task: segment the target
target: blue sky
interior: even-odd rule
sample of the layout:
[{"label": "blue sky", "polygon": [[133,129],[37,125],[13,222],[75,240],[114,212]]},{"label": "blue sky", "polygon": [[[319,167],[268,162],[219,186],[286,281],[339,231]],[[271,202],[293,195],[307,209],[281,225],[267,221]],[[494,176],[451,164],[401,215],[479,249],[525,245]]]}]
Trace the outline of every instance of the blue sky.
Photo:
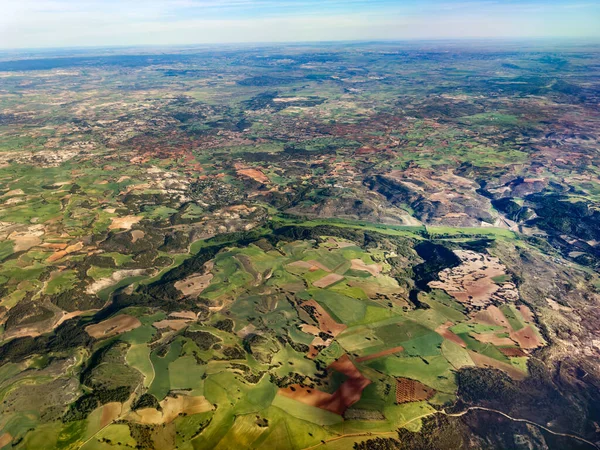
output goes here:
[{"label": "blue sky", "polygon": [[481,38],[573,37],[600,39],[600,2],[596,0],[523,0],[304,0],[0,0],[0,48],[17,48],[122,45],[180,45],[202,43],[264,42],[351,40],[379,40]]}]

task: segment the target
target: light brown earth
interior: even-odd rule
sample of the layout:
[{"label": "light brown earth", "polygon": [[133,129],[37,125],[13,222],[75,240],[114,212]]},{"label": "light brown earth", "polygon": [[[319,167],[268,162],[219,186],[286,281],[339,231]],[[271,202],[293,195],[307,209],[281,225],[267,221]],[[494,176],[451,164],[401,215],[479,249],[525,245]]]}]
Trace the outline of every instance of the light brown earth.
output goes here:
[{"label": "light brown earth", "polygon": [[466,250],[456,250],[455,254],[462,260],[462,264],[453,268],[445,269],[439,273],[439,281],[433,281],[428,284],[432,288],[442,289],[462,303],[471,306],[484,307],[488,305],[495,299],[503,301],[513,301],[519,298],[515,286],[511,283],[504,283],[501,288],[492,278],[506,274],[506,268],[499,259],[488,255]]},{"label": "light brown earth", "polygon": [[324,288],[325,288],[331,285],[344,279],[344,276],[335,273],[331,273],[312,283],[315,287]]},{"label": "light brown earth", "polygon": [[481,334],[473,333],[471,336],[480,342],[484,343],[488,343],[492,344],[496,346],[510,346],[514,345],[514,341],[507,337],[499,337],[492,333]]},{"label": "light brown earth", "polygon": [[102,290],[116,284],[123,279],[129,277],[142,275],[148,272],[144,269],[125,269],[116,271],[109,277],[100,279],[87,286],[86,292],[90,294],[96,294]]},{"label": "light brown earth", "polygon": [[213,279],[213,275],[210,273],[204,274],[200,274],[196,273],[189,276],[182,280],[178,281],[173,286],[180,291],[181,291],[184,296],[197,296],[210,285],[211,280]]},{"label": "light brown earth", "polygon": [[516,380],[521,380],[525,378],[526,374],[508,363],[504,363],[495,359],[470,350],[469,349],[469,354],[474,363],[479,367],[496,368],[505,371],[512,378]]},{"label": "light brown earth", "polygon": [[372,264],[368,265],[364,263],[361,259],[351,259],[351,269],[369,272],[372,275],[376,277],[380,274],[382,268],[380,264]]},{"label": "light brown earth", "polygon": [[2,433],[4,434],[0,435],[0,448],[2,448],[12,442],[12,435],[9,433]]},{"label": "light brown earth", "polygon": [[142,325],[138,318],[126,314],[122,314],[108,319],[97,324],[87,326],[85,330],[89,335],[95,338],[104,338],[130,331]]},{"label": "light brown earth", "polygon": [[132,232],[131,230],[132,239],[132,243],[134,243],[138,240],[143,238],[145,235],[144,231],[140,230],[133,230]]},{"label": "light brown earth", "polygon": [[525,305],[519,305],[518,308],[519,311],[526,322],[533,323],[535,320],[533,313],[529,307]]},{"label": "light brown earth", "polygon": [[190,321],[189,319],[174,319],[170,320],[166,319],[153,323],[153,326],[158,329],[164,329],[169,328],[173,330],[178,331],[182,329],[188,325]]},{"label": "light brown earth", "polygon": [[174,397],[168,397],[160,402],[161,411],[153,408],[145,408],[130,413],[129,418],[134,421],[140,423],[157,425],[169,423],[181,415],[190,415],[197,414],[214,410],[214,406],[203,396],[191,396],[179,395]]},{"label": "light brown earth", "polygon": [[8,235],[7,239],[14,242],[13,252],[18,252],[25,251],[42,243],[42,239],[41,239],[45,232],[44,225],[33,225],[24,230],[14,231]]},{"label": "light brown earth", "polygon": [[193,311],[177,311],[169,314],[169,317],[178,318],[183,319],[196,320],[197,316]]},{"label": "light brown earth", "polygon": [[243,169],[238,169],[237,172],[238,175],[242,175],[250,178],[262,184],[266,184],[269,183],[269,178],[262,172],[256,169],[249,168],[245,168]]},{"label": "light brown earth", "polygon": [[493,305],[489,305],[485,310],[479,311],[473,315],[474,322],[481,323],[496,326],[506,327],[504,328],[510,329],[510,326],[504,315],[499,308]]},{"label": "light brown earth", "polygon": [[128,215],[130,216],[118,217],[113,217],[112,222],[109,226],[110,230],[118,229],[122,229],[129,230],[133,225],[138,223],[142,220],[142,216],[136,216]]},{"label": "light brown earth", "polygon": [[[312,266],[325,271],[327,272],[331,272],[331,269],[326,266],[320,262],[315,260],[309,260],[308,263],[312,265]],[[310,269],[313,270],[315,269]]]}]

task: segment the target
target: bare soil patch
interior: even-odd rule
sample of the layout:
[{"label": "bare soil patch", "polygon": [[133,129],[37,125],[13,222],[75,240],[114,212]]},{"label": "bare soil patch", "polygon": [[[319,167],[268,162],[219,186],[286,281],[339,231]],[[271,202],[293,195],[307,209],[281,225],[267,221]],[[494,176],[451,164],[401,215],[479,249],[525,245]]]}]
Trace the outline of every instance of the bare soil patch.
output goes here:
[{"label": "bare soil patch", "polygon": [[540,347],[542,344],[536,332],[530,326],[526,326],[518,331],[511,331],[510,336],[514,341],[518,343],[521,348],[528,349],[534,349]]},{"label": "bare soil patch", "polygon": [[528,356],[528,355],[523,349],[516,347],[501,347],[498,349],[502,352],[501,353],[508,357],[521,357]]},{"label": "bare soil patch", "polygon": [[138,318],[124,314],[115,316],[97,324],[87,326],[85,330],[91,337],[98,338],[109,337],[129,331],[141,326],[141,323]]},{"label": "bare soil patch", "polygon": [[469,351],[469,354],[474,363],[479,367],[490,368],[494,368],[505,371],[509,376],[516,380],[523,380],[527,375],[511,365],[473,351]]},{"label": "bare soil patch", "polygon": [[348,408],[359,400],[363,391],[371,382],[368,378],[364,377],[354,365],[347,355],[344,355],[329,366],[327,370],[334,370],[342,373],[348,377],[342,384],[333,394],[329,394],[322,391],[297,385],[293,385],[279,389],[278,393],[285,396],[304,403],[342,415]]},{"label": "bare soil patch", "polygon": [[470,306],[484,307],[488,305],[495,299],[505,302],[518,299],[516,288],[512,283],[505,283],[501,288],[492,278],[506,274],[506,268],[499,259],[488,255],[466,250],[455,250],[456,255],[462,260],[462,264],[453,268],[443,270],[439,274],[440,281],[433,281],[428,284],[432,288],[443,289],[457,300]]},{"label": "bare soil patch", "polygon": [[104,405],[102,411],[101,419],[100,423],[100,427],[103,428],[117,419],[120,415],[122,411],[122,404],[118,402],[112,402]]},{"label": "bare soil patch", "polygon": [[203,396],[189,396],[179,395],[174,397],[168,397],[160,402],[161,411],[153,408],[144,408],[131,413],[130,417],[133,421],[145,424],[152,424],[156,425],[169,423],[181,415],[191,415],[214,410],[214,406]]},{"label": "bare soil patch", "polygon": [[180,291],[181,291],[184,296],[197,296],[205,289],[209,286],[213,276],[210,272],[206,274],[193,274],[189,276],[182,280],[178,281],[173,286]]},{"label": "bare soil patch", "polygon": [[313,286],[321,288],[325,288],[345,278],[344,277],[344,276],[334,273],[330,273],[317,281],[313,282]]},{"label": "bare soil patch", "polygon": [[488,343],[492,344],[496,346],[509,346],[514,345],[514,341],[507,337],[499,337],[492,333],[485,334],[473,334],[473,337],[480,342],[484,343]]},{"label": "bare soil patch", "polygon": [[140,230],[133,230],[131,231],[132,239],[132,243],[134,243],[138,240],[144,238],[145,234],[144,231]]},{"label": "bare soil patch", "polygon": [[146,269],[130,269],[128,270],[119,270],[115,272],[109,277],[98,280],[94,282],[87,287],[86,292],[90,294],[96,294],[102,290],[116,284],[123,279],[129,277],[142,275],[146,273]]},{"label": "bare soil patch", "polygon": [[466,349],[466,345],[462,339],[453,332],[448,329],[455,324],[449,321],[434,329],[436,330],[434,331],[444,338],[461,346]]},{"label": "bare soil patch", "polygon": [[369,272],[372,276],[377,277],[381,272],[382,268],[380,264],[372,264],[368,265],[364,263],[361,259],[351,259],[351,269]]},{"label": "bare soil patch", "polygon": [[396,403],[403,403],[427,400],[433,396],[436,391],[422,383],[408,378],[398,378],[396,381]]},{"label": "bare soil patch", "polygon": [[109,226],[109,230],[118,229],[122,229],[129,230],[134,225],[138,223],[142,220],[142,216],[134,216],[130,215],[128,216],[120,217],[116,217],[112,218],[112,222]]},{"label": "bare soil patch", "polygon": [[331,317],[315,300],[312,299],[305,302],[301,305],[302,308],[310,312],[313,317],[317,320],[320,330],[325,332],[335,337],[348,327],[344,324],[340,324],[335,321]]},{"label": "bare soil patch", "polygon": [[153,323],[153,326],[158,329],[165,329],[169,328],[173,330],[178,331],[185,327],[189,324],[189,320],[183,319],[174,319],[172,320],[167,319]]}]

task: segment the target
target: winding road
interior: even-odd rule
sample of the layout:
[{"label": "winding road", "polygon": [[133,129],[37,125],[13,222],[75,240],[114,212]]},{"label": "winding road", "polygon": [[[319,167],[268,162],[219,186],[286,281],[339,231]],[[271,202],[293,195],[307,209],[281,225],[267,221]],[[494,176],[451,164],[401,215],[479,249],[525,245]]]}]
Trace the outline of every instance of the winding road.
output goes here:
[{"label": "winding road", "polygon": [[[574,434],[557,432],[550,429],[542,425],[527,419],[515,418],[501,411],[489,408],[477,406],[472,406],[461,412],[457,413],[448,413],[444,410],[432,412],[416,417],[406,422],[402,425],[403,427],[418,420],[438,414],[442,414],[451,417],[461,417],[472,411],[478,410],[490,412],[498,414],[512,421],[526,423],[537,427],[553,435],[575,439],[588,445],[596,449],[600,450],[600,446],[595,443]],[[303,449],[305,450],[309,450],[320,447],[324,444],[346,438],[354,437],[367,436],[378,437],[390,435],[396,435],[397,431],[390,431],[392,432],[372,433],[374,432],[357,433],[342,435],[326,440],[319,444]]]}]

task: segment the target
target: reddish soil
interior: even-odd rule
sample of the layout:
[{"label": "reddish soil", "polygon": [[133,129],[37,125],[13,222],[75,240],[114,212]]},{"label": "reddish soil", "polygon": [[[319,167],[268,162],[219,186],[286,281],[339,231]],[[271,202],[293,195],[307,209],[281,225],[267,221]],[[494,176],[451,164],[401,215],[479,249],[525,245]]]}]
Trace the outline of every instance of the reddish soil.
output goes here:
[{"label": "reddish soil", "polygon": [[396,386],[396,403],[403,403],[427,400],[435,394],[435,390],[417,381],[406,378],[398,378]]},{"label": "reddish soil", "polygon": [[525,305],[519,305],[518,309],[525,321],[528,322],[533,323],[535,320],[533,313],[529,307]]},{"label": "reddish soil", "polygon": [[2,433],[4,434],[0,435],[0,448],[2,448],[6,446],[11,442],[12,442],[12,437],[10,433]]},{"label": "reddish soil", "polygon": [[451,331],[448,328],[454,325],[452,322],[448,321],[437,328],[435,330],[438,334],[444,338],[461,346],[466,349],[466,345],[462,339]]},{"label": "reddish soil", "polygon": [[507,321],[505,317],[498,307],[491,305],[484,310],[477,312],[474,316],[474,320],[477,322],[497,326],[501,326],[510,329],[509,323]]},{"label": "reddish soil", "polygon": [[401,346],[400,346],[388,349],[373,354],[367,355],[357,358],[356,357],[356,362],[360,363],[366,361],[379,358],[381,357],[390,355],[396,353],[401,352],[405,349]]},{"label": "reddish soil", "polygon": [[114,420],[118,418],[121,413],[122,408],[122,404],[118,402],[111,402],[103,406],[100,424],[100,427],[103,428],[114,421]]},{"label": "reddish soil", "polygon": [[345,278],[341,275],[335,273],[331,273],[317,281],[313,282],[313,286],[321,288],[325,288]]},{"label": "reddish soil", "polygon": [[268,177],[264,175],[264,173],[258,170],[250,168],[244,168],[246,169],[241,169],[237,170],[237,174],[245,176],[250,178],[262,184],[266,184],[270,182],[269,181]]},{"label": "reddish soil", "polygon": [[331,317],[315,300],[311,299],[303,303],[301,307],[306,310],[312,310],[314,316],[318,322],[320,330],[325,332],[335,337],[347,328],[346,325],[335,322]]},{"label": "reddish soil", "polygon": [[335,413],[341,415],[352,405],[361,399],[362,391],[372,382],[360,373],[360,372],[354,365],[346,354],[330,365],[328,369],[338,371],[349,377],[332,395],[315,389],[303,387],[299,385],[293,385],[279,390],[279,394],[307,404],[321,408]]},{"label": "reddish soil", "polygon": [[510,333],[510,337],[519,344],[520,347],[526,349],[533,349],[541,346],[542,344],[539,339],[537,335],[534,331],[530,326],[527,326],[518,331],[513,331]]}]

